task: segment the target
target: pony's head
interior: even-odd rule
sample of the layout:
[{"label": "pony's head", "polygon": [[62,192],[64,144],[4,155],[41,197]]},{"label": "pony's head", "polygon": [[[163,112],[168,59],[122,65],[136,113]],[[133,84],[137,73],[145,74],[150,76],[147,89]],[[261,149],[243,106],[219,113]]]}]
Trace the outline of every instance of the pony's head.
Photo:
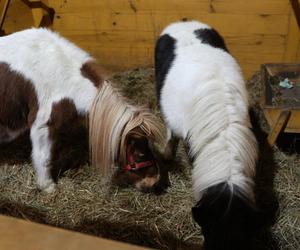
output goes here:
[{"label": "pony's head", "polygon": [[148,109],[137,107],[132,105],[112,86],[110,82],[105,81],[98,94],[94,102],[90,115],[90,147],[92,164],[100,168],[104,175],[113,174],[113,182],[120,186],[127,186],[132,185],[142,191],[151,191],[159,183],[161,175],[161,160],[156,145],[163,144],[163,128],[160,119]]},{"label": "pony's head", "polygon": [[224,250],[228,249],[235,250],[243,249],[247,250],[254,249],[253,245],[255,237],[263,226],[264,220],[264,216],[262,212],[255,207],[252,200],[243,195],[239,190],[239,187],[235,186],[231,187],[225,183],[221,183],[207,189],[201,199],[196,206],[191,209],[195,220],[201,227],[205,240],[204,249],[209,250]]},{"label": "pony's head", "polygon": [[161,131],[157,125],[159,124],[156,118],[150,113],[145,110],[143,110],[130,120],[124,129],[120,144],[119,165],[120,166],[113,176],[114,182],[120,186],[134,185],[138,189],[146,192],[155,190],[161,178],[161,171],[162,167],[160,154],[156,148],[155,143],[156,142],[162,143],[162,138]]}]

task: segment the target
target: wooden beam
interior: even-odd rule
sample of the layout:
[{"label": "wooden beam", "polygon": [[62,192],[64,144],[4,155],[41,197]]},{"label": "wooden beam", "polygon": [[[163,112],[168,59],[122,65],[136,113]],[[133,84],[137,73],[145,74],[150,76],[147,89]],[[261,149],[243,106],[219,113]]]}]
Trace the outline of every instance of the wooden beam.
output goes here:
[{"label": "wooden beam", "polygon": [[43,17],[45,13],[43,9],[39,8],[35,9],[32,9],[32,11],[31,9],[34,23],[35,28],[36,27],[41,27]]}]

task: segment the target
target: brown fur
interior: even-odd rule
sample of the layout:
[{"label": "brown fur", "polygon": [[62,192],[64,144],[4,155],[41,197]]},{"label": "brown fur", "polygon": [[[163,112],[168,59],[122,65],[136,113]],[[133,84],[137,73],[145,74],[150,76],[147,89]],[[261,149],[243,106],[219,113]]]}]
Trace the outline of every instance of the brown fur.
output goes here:
[{"label": "brown fur", "polygon": [[[4,128],[5,128],[11,131],[25,130],[30,128],[36,117],[38,106],[37,95],[35,91],[32,83],[21,75],[14,71],[10,69],[9,65],[5,63],[0,63],[0,128],[3,134]],[[6,135],[0,134],[1,137]]]},{"label": "brown fur", "polygon": [[138,189],[143,192],[154,191],[153,186],[159,181],[160,175],[159,177],[157,166],[152,166],[136,171],[125,171],[121,169],[120,169],[115,172],[113,176],[113,183],[121,187],[126,187],[130,185],[133,185]]},{"label": "brown fur", "polygon": [[72,100],[65,98],[58,102],[53,104],[50,118],[47,124],[49,128],[49,137],[53,144],[51,154],[51,173],[54,180],[56,180],[59,174],[70,168],[73,168],[85,163],[88,159],[88,133],[86,121],[86,117],[79,114]]},{"label": "brown fur", "polygon": [[88,79],[98,88],[102,85],[103,81],[107,78],[108,72],[108,71],[94,61],[88,61],[82,65],[81,70],[82,75]]}]

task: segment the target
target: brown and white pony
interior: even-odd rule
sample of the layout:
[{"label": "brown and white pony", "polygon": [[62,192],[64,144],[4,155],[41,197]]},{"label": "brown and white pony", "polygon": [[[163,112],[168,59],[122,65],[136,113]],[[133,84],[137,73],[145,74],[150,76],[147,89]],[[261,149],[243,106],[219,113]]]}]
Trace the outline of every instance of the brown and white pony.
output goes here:
[{"label": "brown and white pony", "polygon": [[10,142],[29,129],[32,146],[32,160],[37,176],[37,184],[43,190],[50,192],[54,189],[56,179],[59,173],[65,169],[76,166],[82,163],[89,146],[92,164],[98,167],[104,175],[110,175],[117,165],[114,179],[118,185],[134,185],[141,190],[148,190],[158,183],[159,177],[158,162],[154,148],[154,144],[160,144],[163,140],[162,126],[160,120],[152,113],[148,109],[131,105],[105,77],[104,71],[90,55],[59,35],[47,29],[29,29],[0,38],[0,143]]}]

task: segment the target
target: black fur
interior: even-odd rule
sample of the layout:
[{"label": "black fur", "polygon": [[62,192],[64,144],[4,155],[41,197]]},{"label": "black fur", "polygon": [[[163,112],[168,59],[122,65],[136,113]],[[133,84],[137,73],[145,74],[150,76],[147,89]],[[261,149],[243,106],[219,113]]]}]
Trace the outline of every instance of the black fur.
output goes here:
[{"label": "black fur", "polygon": [[161,36],[158,40],[156,44],[155,51],[155,66],[156,86],[157,98],[160,99],[160,93],[163,86],[166,75],[167,75],[170,68],[175,57],[175,52],[174,54],[176,40],[170,36],[166,34]]},{"label": "black fur", "polygon": [[261,228],[263,219],[261,213],[257,211],[250,201],[245,198],[241,198],[242,196],[238,187],[233,185],[233,192],[227,183],[222,183],[208,188],[202,198],[195,207],[192,208],[193,217],[197,223],[201,226],[205,241],[204,248],[211,250],[248,250],[252,249],[254,237],[260,228]]},{"label": "black fur", "polygon": [[229,52],[222,37],[215,29],[211,28],[212,29],[199,29],[194,31],[194,33],[199,40],[201,40],[202,43],[210,45],[215,48],[219,48],[229,53]]}]

